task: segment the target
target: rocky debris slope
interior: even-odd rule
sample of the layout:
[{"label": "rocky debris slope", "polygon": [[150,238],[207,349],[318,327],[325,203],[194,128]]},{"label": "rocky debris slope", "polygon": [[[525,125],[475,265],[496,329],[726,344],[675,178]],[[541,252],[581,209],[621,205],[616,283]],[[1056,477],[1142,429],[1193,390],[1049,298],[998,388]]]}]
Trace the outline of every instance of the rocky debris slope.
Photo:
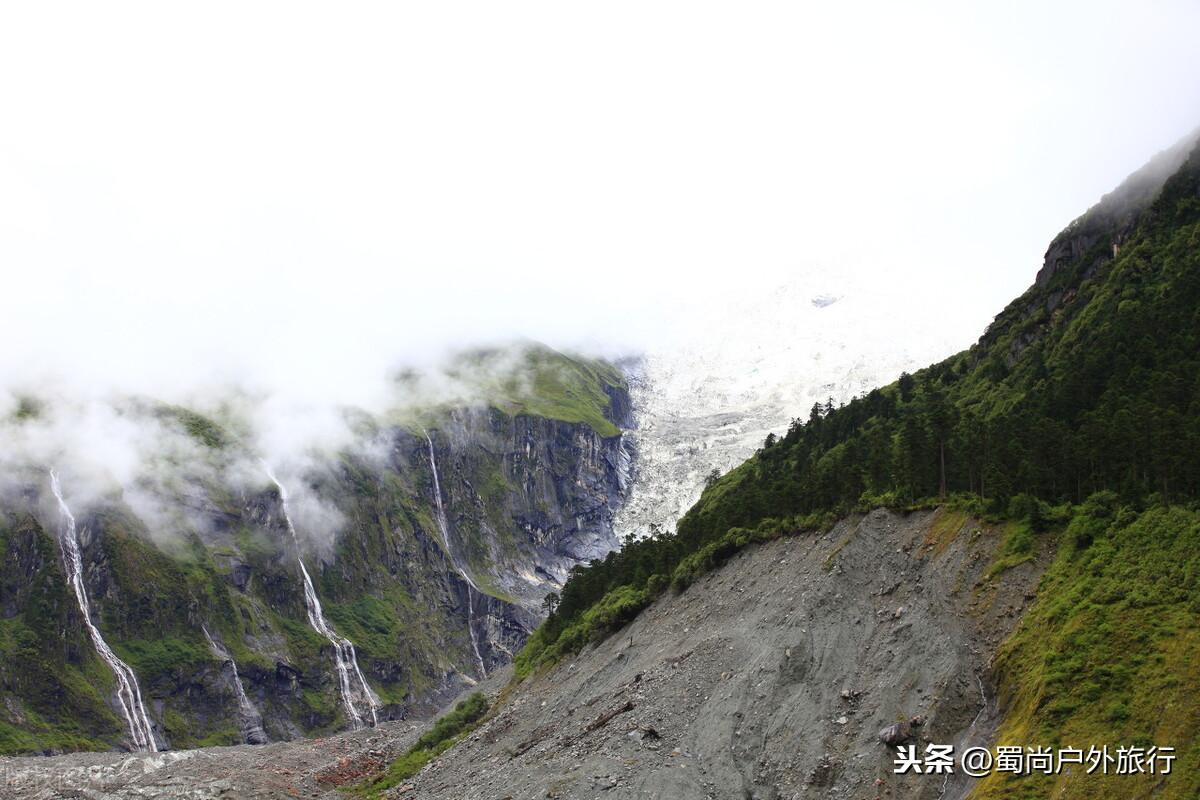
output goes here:
[{"label": "rocky debris slope", "polygon": [[880,730],[921,716],[924,724],[907,728],[914,743],[987,743],[998,717],[989,675],[989,656],[1017,622],[1035,587],[1043,559],[1016,567],[994,582],[985,578],[1001,533],[950,511],[920,512],[904,516],[880,511],[841,523],[827,534],[806,534],[750,549],[681,594],[661,599],[624,630],[575,659],[523,684],[506,707],[465,741],[392,795],[407,798],[621,798],[715,798],[958,797],[970,788],[933,777],[893,776],[894,751],[880,742]]}]

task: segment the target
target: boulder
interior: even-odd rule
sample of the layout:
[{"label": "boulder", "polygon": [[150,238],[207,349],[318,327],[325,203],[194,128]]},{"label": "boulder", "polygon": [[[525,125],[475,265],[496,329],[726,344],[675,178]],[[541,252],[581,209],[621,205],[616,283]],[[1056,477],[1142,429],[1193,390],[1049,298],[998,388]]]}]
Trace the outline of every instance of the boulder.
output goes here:
[{"label": "boulder", "polygon": [[888,746],[897,746],[908,741],[912,738],[913,730],[913,725],[909,722],[899,722],[884,728],[880,730],[878,735],[881,742]]}]

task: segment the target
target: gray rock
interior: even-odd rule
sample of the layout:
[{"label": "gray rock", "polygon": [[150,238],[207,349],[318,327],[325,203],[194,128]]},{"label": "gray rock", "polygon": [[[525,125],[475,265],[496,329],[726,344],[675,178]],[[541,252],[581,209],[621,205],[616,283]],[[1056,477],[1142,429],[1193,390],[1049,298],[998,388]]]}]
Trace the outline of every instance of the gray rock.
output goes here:
[{"label": "gray rock", "polygon": [[912,738],[912,725],[908,722],[899,722],[886,727],[880,730],[878,736],[881,742],[886,745],[894,747],[907,742]]}]

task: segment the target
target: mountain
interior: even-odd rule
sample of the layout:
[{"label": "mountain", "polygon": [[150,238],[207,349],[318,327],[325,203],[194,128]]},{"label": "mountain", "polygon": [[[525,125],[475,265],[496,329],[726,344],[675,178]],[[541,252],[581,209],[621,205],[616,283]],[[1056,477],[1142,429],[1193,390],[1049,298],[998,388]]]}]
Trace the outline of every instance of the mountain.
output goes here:
[{"label": "mountain", "polygon": [[[753,457],[713,482],[671,533],[636,542],[573,574],[555,611],[516,658],[518,676],[540,675],[566,659],[623,628],[651,605],[662,610],[676,601],[664,593],[684,591],[753,543],[846,530],[844,521],[881,507],[908,513],[936,507],[964,516],[946,530],[933,521],[911,542],[938,549],[964,536],[988,538],[987,570],[972,577],[957,613],[972,613],[972,603],[1033,569],[1046,570],[1036,591],[1006,609],[1021,620],[992,651],[984,695],[999,698],[998,742],[1025,745],[1068,743],[1175,746],[1178,758],[1172,779],[1088,782],[1078,773],[1032,777],[994,775],[973,788],[977,796],[1079,797],[1196,796],[1200,766],[1196,697],[1200,648],[1194,616],[1200,596],[1200,319],[1200,150],[1195,133],[1152,161],[1056,237],[1033,286],[1004,309],[972,348],[840,405],[817,404],[779,436],[769,435]],[[828,643],[846,638],[830,620],[810,633]],[[856,768],[831,784],[848,789],[863,772]],[[961,727],[935,725],[946,741],[965,734]],[[903,789],[914,796],[939,796],[928,784]],[[920,713],[941,710],[934,696]],[[868,742],[875,732],[857,729],[855,735]],[[743,592],[756,581],[744,572]],[[860,598],[846,585],[846,602]],[[824,557],[836,567],[837,549]],[[815,763],[794,768],[825,770]]]},{"label": "mountain", "polygon": [[[630,465],[620,428],[630,423],[625,379],[608,364],[525,346],[461,354],[437,379],[456,388],[442,399],[379,414],[345,410],[355,440],[337,451],[311,454],[300,464],[264,463],[243,423],[139,398],[119,401],[113,415],[154,447],[133,481],[100,484],[70,463],[27,464],[13,477],[0,509],[0,753],[120,748],[158,749],[287,739],[426,713],[509,660],[543,616],[542,597],[561,586],[571,568],[614,549],[613,515],[623,502]],[[50,401],[27,400],[5,425],[14,442],[53,426],[57,411]],[[413,389],[422,376],[406,373],[397,380]]]},{"label": "mountain", "polygon": [[[1200,459],[1200,151],[1195,134],[1137,173],[1054,239],[1034,285],[1002,311],[973,347],[843,403],[820,403],[708,486],[672,532],[628,540],[621,549],[571,568],[565,586],[544,601],[553,610],[508,666],[473,686],[431,726],[402,719],[317,740],[130,756],[79,754],[51,759],[9,759],[0,764],[19,797],[49,785],[79,793],[102,781],[102,797],[220,796],[442,798],[550,797],[939,798],[1193,798],[1200,795]],[[446,638],[448,660],[471,662],[473,629],[494,627],[494,601],[462,589],[465,546],[446,534],[482,483],[468,445],[478,434],[450,436],[448,420],[469,417],[445,407],[388,427],[408,468],[390,468],[399,504],[415,504],[408,525],[459,591],[457,639]],[[582,437],[620,488],[623,460],[604,421],[628,406],[603,365],[590,365],[599,382],[490,381],[505,400],[483,415],[508,431],[504,406],[571,418],[512,417]],[[1109,748],[1110,757],[1142,747],[1139,775],[1092,775],[1083,764],[1028,774],[896,774],[897,744],[1027,748]],[[374,645],[333,565],[353,562],[341,545],[316,582],[338,631]],[[261,529],[284,539],[281,494],[268,487],[259,492]],[[290,628],[305,629],[296,567],[287,576]],[[61,575],[26,591],[19,608],[32,609],[61,590]],[[364,570],[386,562],[386,553],[356,539]],[[585,504],[600,521],[612,519],[598,485]],[[439,493],[432,465],[461,464]],[[505,464],[535,450],[506,437]],[[470,625],[475,598],[488,604],[486,626]],[[841,304],[822,296],[804,301],[820,314]],[[376,661],[366,670],[373,689],[387,688]],[[327,647],[324,696],[332,707]],[[517,491],[516,508],[540,508]],[[115,648],[132,663],[139,651]],[[161,681],[150,697],[164,703]]]},{"label": "mountain", "polygon": [[702,301],[690,314],[706,323],[677,342],[661,341],[637,358],[622,363],[628,376],[636,426],[627,435],[636,455],[636,472],[629,497],[618,513],[615,524],[621,535],[647,536],[655,529],[671,531],[680,517],[698,500],[710,475],[725,473],[753,454],[769,432],[781,429],[815,402],[844,401],[954,350],[942,321],[909,319],[909,337],[895,337],[895,299],[886,292],[843,275],[808,270],[803,277],[740,298],[727,291],[709,308]]}]

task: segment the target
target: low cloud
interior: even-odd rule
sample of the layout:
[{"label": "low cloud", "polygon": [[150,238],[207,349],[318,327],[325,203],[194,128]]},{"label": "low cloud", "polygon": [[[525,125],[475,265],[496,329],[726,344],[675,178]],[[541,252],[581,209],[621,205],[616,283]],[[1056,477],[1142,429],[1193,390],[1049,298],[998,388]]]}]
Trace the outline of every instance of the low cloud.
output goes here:
[{"label": "low cloud", "polygon": [[[749,15],[671,4],[594,11],[481,5],[471,13],[396,3],[333,16],[269,4],[206,12],[83,6],[66,15],[35,3],[0,11],[0,74],[22,78],[0,82],[0,264],[0,486],[12,492],[57,464],[72,502],[87,506],[119,492],[161,531],[191,524],[154,501],[208,477],[264,486],[254,459],[265,458],[302,491],[314,454],[356,447],[376,454],[346,413],[385,417],[406,403],[470,403],[480,386],[440,367],[455,350],[525,338],[606,356],[679,352],[714,339],[724,362],[803,370],[803,360],[784,362],[772,337],[755,335],[761,310],[799,302],[821,327],[848,308],[869,307],[916,351],[966,346],[1002,305],[1030,284],[1050,237],[1155,152],[1195,126],[1200,99],[1199,10],[1184,2],[1148,16],[1136,8],[918,9],[880,4],[861,25],[862,9],[771,4]],[[225,423],[253,458],[216,466],[179,425],[138,408],[139,398],[193,409]],[[841,346],[871,360],[885,345],[874,321],[829,328]],[[730,308],[746,309],[739,325],[724,325]],[[30,397],[44,405],[37,416],[21,411]],[[311,526],[337,526],[336,517],[315,515]]]},{"label": "low cloud", "polygon": [[456,409],[485,405],[496,398],[497,386],[517,397],[534,389],[523,369],[529,342],[448,355],[440,363],[379,372],[371,394],[359,396],[360,404],[347,406],[300,393],[219,387],[187,393],[188,406],[114,392],[78,394],[60,384],[30,385],[3,394],[0,409],[0,494],[11,499],[30,491],[40,495],[43,520],[57,520],[59,511],[48,499],[48,472],[57,470],[66,500],[77,516],[113,503],[124,503],[141,520],[151,541],[165,549],[177,548],[191,533],[208,538],[215,510],[206,492],[215,486],[244,496],[275,490],[271,474],[285,487],[298,540],[303,550],[329,560],[345,520],[332,501],[311,488],[334,480],[340,452],[384,469],[391,461],[390,426],[408,424],[435,409]]}]

